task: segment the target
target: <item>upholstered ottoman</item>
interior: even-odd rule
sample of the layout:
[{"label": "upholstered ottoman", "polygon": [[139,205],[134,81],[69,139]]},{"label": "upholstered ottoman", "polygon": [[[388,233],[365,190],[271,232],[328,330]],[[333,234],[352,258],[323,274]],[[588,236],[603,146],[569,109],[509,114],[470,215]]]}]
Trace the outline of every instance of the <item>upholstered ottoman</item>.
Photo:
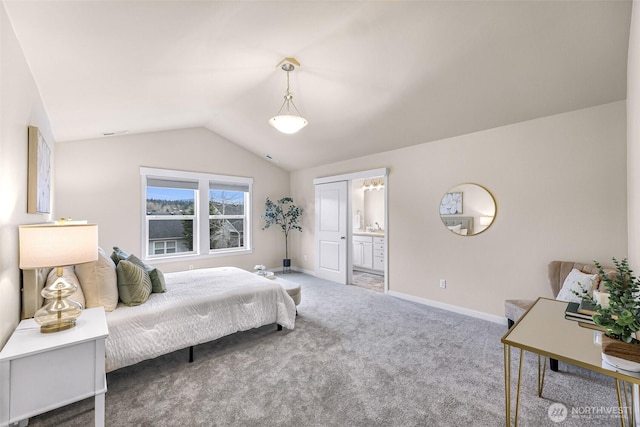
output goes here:
[{"label": "upholstered ottoman", "polygon": [[296,306],[300,304],[301,300],[301,287],[299,284],[292,282],[276,277],[274,280],[281,285],[282,285],[289,295],[293,300]]},{"label": "upholstered ottoman", "polygon": [[301,300],[301,286],[298,284],[281,278],[281,276],[277,276],[272,272],[267,271],[255,273],[266,278],[274,281],[282,286],[293,300],[296,306],[300,304]]}]

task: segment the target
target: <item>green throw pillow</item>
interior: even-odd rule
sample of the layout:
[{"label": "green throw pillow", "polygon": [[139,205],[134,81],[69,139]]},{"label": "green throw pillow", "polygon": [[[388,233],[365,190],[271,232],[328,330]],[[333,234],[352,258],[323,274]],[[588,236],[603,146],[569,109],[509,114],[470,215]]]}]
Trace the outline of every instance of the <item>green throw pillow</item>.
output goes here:
[{"label": "green throw pillow", "polygon": [[125,259],[145,269],[149,276],[152,284],[152,292],[157,293],[161,293],[166,291],[166,285],[163,273],[158,269],[146,264],[138,258],[133,254],[131,254]]},{"label": "green throw pillow", "polygon": [[157,293],[162,293],[166,291],[166,284],[165,279],[163,274],[160,270],[156,268],[152,268],[152,269],[147,271],[150,277],[152,285],[152,292]]},{"label": "green throw pillow", "polygon": [[127,259],[129,255],[129,254],[125,252],[118,247],[113,247],[113,251],[111,255],[111,258],[114,262],[116,266],[118,265],[119,261]]},{"label": "green throw pillow", "polygon": [[125,304],[131,306],[139,305],[147,301],[151,292],[152,286],[149,276],[143,268],[127,260],[121,260],[116,267],[117,277],[117,283],[120,300]]}]

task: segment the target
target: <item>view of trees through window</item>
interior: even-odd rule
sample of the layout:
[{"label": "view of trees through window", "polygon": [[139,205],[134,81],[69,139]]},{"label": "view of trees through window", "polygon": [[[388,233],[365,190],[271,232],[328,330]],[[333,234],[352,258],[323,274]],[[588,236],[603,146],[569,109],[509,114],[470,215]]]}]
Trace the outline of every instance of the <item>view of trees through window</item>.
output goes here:
[{"label": "view of trees through window", "polygon": [[189,189],[158,187],[147,186],[146,207],[148,223],[149,255],[159,255],[193,251],[193,233],[195,198],[195,190]]},{"label": "view of trees through window", "polygon": [[244,246],[244,225],[245,203],[245,192],[241,191],[232,191],[211,189],[209,192],[209,224],[210,246],[212,250]]},{"label": "view of trees through window", "polygon": [[[194,225],[197,215],[195,211],[197,191],[192,189],[172,188],[147,186],[146,207],[149,230],[149,255],[158,255],[194,251]],[[209,189],[209,246],[210,250],[244,247],[245,225],[245,191],[222,190],[218,189]]]}]

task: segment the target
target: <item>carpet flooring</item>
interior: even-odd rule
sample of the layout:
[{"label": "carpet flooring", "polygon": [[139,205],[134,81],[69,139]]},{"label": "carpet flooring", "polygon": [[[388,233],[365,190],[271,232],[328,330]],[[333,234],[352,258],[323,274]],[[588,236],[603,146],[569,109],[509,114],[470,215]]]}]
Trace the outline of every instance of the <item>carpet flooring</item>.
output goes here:
[{"label": "carpet flooring", "polygon": [[[302,284],[302,301],[294,330],[276,331],[275,324],[237,334],[195,347],[195,363],[187,363],[188,350],[181,350],[107,374],[106,426],[471,426],[505,426],[503,350],[500,340],[506,330],[505,326],[433,308],[352,286],[343,286],[299,273],[291,273],[285,279]],[[560,372],[547,371],[543,398],[537,397],[537,357],[525,352],[519,421],[521,426],[619,426],[619,419],[603,412],[617,404],[613,379],[560,362]],[[32,418],[29,426],[87,426],[93,423],[93,399],[88,399]],[[549,418],[548,411],[553,402],[559,402],[575,413],[558,425]],[[599,413],[585,414],[585,408],[600,408]],[[517,369],[518,353],[513,351],[513,367]]]}]

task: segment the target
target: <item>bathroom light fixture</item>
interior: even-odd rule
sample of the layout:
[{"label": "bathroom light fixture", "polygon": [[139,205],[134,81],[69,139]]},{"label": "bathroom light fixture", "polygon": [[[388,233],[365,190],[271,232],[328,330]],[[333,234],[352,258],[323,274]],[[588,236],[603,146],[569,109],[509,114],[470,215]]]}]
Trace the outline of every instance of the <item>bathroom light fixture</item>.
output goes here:
[{"label": "bathroom light fixture", "polygon": [[384,179],[382,178],[375,178],[370,180],[365,180],[362,187],[364,191],[380,190],[384,188]]},{"label": "bathroom light fixture", "polygon": [[[300,66],[300,63],[294,58],[285,58],[279,65],[281,64],[281,69],[287,73],[287,86],[283,104],[277,114],[269,120],[269,124],[271,125],[279,131],[286,134],[292,134],[296,133],[308,124],[308,121],[301,116],[297,108],[293,102],[293,96],[290,90],[289,77],[289,73],[295,69],[295,66]],[[290,106],[292,106],[297,114],[291,114]],[[286,110],[283,115],[283,110],[286,105]]]}]

